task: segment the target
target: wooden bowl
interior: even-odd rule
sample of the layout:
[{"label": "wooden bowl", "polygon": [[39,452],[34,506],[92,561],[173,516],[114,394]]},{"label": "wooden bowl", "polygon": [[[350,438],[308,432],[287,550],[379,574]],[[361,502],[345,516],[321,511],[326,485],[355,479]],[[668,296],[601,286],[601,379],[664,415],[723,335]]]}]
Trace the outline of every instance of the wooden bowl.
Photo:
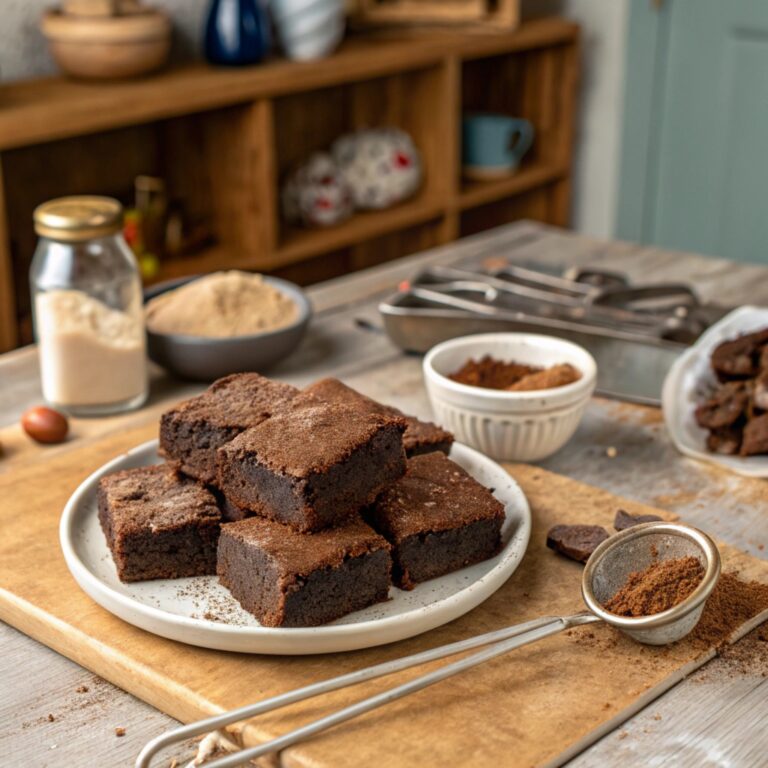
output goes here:
[{"label": "wooden bowl", "polygon": [[70,76],[89,79],[116,79],[136,77],[157,70],[166,63],[170,50],[172,24],[165,14],[153,10],[121,16],[103,17],[84,17],[64,14],[57,10],[51,10],[44,13],[41,22],[41,29],[49,44],[51,52],[59,67]]}]

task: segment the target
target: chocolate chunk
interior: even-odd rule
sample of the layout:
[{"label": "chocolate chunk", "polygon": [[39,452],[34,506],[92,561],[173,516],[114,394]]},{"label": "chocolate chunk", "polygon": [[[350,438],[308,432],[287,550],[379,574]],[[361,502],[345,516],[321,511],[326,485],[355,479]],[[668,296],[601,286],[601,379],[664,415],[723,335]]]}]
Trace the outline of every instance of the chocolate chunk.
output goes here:
[{"label": "chocolate chunk", "polygon": [[768,453],[768,414],[764,414],[750,419],[745,426],[743,434],[743,439],[740,450],[741,455],[745,456]]},{"label": "chocolate chunk", "polygon": [[743,378],[755,376],[759,370],[759,358],[763,345],[768,344],[768,328],[757,332],[744,335],[734,339],[726,341],[717,346],[713,352],[711,358],[712,368],[721,380],[727,380],[733,378]]},{"label": "chocolate chunk", "polygon": [[[755,380],[755,385],[753,395],[753,404],[757,409],[768,411],[768,366],[762,369],[760,374]],[[768,353],[768,346],[764,349]]]},{"label": "chocolate chunk", "polygon": [[614,527],[617,531],[621,531],[639,524],[650,522],[657,522],[662,521],[661,517],[651,514],[633,515],[620,508],[616,513],[614,521]]},{"label": "chocolate chunk", "polygon": [[546,544],[550,548],[574,560],[585,563],[596,547],[610,536],[603,527],[594,525],[556,525],[548,531]]},{"label": "chocolate chunk", "polygon": [[708,429],[719,429],[733,425],[740,419],[747,409],[749,402],[749,393],[746,384],[740,381],[726,382],[716,390],[712,397],[697,407],[695,411],[695,418],[699,426]]},{"label": "chocolate chunk", "polygon": [[721,429],[712,430],[707,437],[706,443],[707,449],[711,452],[726,455],[733,455],[739,453],[742,441],[742,428],[733,426],[735,427],[725,427]]}]

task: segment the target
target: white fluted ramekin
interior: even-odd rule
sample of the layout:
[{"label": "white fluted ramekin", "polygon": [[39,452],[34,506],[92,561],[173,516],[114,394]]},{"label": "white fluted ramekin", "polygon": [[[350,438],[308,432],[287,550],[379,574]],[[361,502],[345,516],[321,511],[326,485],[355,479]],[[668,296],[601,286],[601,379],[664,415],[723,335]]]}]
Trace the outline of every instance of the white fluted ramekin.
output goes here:
[{"label": "white fluted ramekin", "polygon": [[[442,343],[428,351],[423,363],[424,378],[436,421],[454,433],[457,439],[476,448],[492,458],[507,461],[536,461],[548,457],[564,446],[576,431],[596,384],[597,366],[593,357],[583,348],[571,342],[550,336],[522,333],[490,333],[457,338]],[[583,374],[578,381],[561,387],[525,392],[510,392],[464,385],[449,379],[448,374],[455,372],[470,358],[478,359],[487,354],[497,359],[545,367],[568,362]]]}]

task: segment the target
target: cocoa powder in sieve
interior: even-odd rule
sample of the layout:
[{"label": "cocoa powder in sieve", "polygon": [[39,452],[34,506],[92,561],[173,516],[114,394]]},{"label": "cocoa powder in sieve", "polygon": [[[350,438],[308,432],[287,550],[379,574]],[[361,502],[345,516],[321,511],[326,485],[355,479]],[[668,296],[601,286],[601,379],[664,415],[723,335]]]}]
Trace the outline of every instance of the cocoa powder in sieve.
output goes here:
[{"label": "cocoa powder in sieve", "polygon": [[696,588],[704,576],[704,567],[693,555],[654,562],[643,570],[630,573],[624,585],[608,600],[603,605],[610,612],[620,616],[637,617],[652,615],[665,611],[677,605],[687,598]]}]

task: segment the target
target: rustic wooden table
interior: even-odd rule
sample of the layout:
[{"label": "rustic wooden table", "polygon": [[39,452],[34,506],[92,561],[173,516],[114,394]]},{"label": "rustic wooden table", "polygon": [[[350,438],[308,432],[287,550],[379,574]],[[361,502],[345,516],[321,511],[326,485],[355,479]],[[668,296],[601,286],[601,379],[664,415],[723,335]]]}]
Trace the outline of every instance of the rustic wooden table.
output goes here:
[{"label": "rustic wooden table", "polygon": [[[302,349],[273,375],[299,385],[326,375],[337,376],[370,395],[419,415],[429,415],[418,357],[402,354],[383,335],[362,326],[378,326],[377,301],[426,263],[476,263],[501,257],[517,262],[564,268],[571,265],[603,266],[625,272],[635,281],[668,280],[691,282],[703,298],[725,304],[768,303],[768,269],[623,243],[599,241],[526,221],[310,289],[317,317]],[[129,766],[145,741],[175,724],[170,718],[0,622],[0,752],[4,766]],[[667,437],[659,411],[594,398],[575,438],[543,467],[677,513],[724,540],[756,556],[765,557],[764,547],[768,540],[768,483],[742,479],[679,456]],[[747,670],[734,674],[733,664],[717,658],[570,763],[581,768],[594,765],[761,766],[768,751],[768,679]],[[0,357],[0,438],[5,448],[0,472],[8,472],[122,427],[125,417],[75,422],[73,442],[44,449],[30,444],[16,425],[23,408],[41,401],[35,350],[28,348]],[[199,387],[181,384],[157,373],[147,414],[161,411],[165,402],[195,393]],[[178,752],[179,763],[194,751],[191,744]],[[125,728],[123,738],[115,736],[115,728]]]}]

